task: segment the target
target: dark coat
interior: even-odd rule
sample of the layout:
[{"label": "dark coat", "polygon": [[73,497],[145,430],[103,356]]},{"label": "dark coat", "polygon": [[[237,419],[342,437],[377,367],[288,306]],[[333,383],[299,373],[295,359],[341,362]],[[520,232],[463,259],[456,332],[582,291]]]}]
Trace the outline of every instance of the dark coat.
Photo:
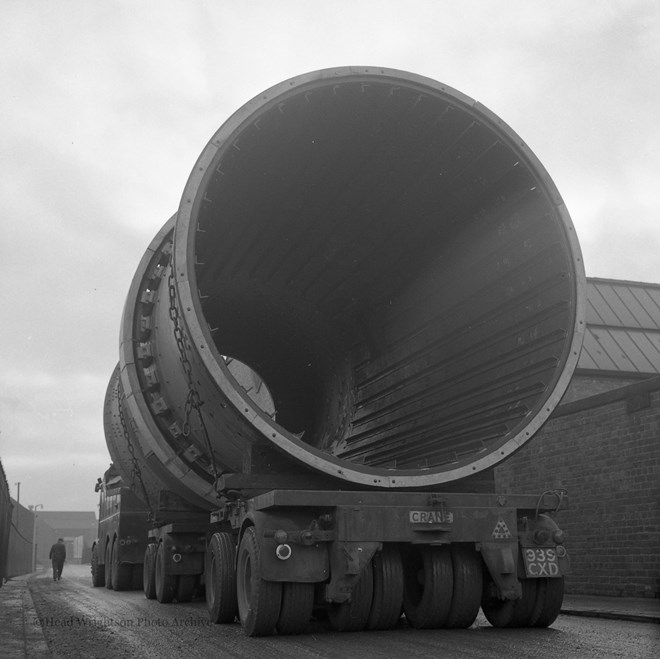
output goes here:
[{"label": "dark coat", "polygon": [[55,560],[59,560],[64,561],[66,558],[66,547],[64,543],[58,542],[51,546],[49,555],[49,559]]}]

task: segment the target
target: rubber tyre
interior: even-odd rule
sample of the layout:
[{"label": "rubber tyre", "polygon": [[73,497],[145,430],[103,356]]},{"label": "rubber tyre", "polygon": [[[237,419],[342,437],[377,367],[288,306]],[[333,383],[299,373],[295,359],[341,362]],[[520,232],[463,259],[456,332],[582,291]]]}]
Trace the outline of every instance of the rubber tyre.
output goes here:
[{"label": "rubber tyre", "polygon": [[538,583],[538,579],[525,579],[521,581],[522,589],[522,597],[515,602],[514,610],[511,627],[527,627],[531,626],[531,619],[536,607],[537,601]]},{"label": "rubber tyre", "polygon": [[161,541],[156,552],[155,569],[155,581],[156,599],[161,603],[169,603],[173,601],[176,593],[177,583],[177,579],[176,575],[167,575],[165,569],[164,545]]},{"label": "rubber tyre", "polygon": [[207,548],[205,570],[205,583],[206,599],[210,620],[214,623],[232,623],[236,617],[238,612],[236,589],[236,578],[235,565],[236,551],[235,538],[232,534],[225,532],[213,534]]},{"label": "rubber tyre", "polygon": [[403,606],[406,617],[410,625],[419,629],[434,629],[443,627],[448,619],[451,606],[453,587],[453,566],[449,547],[424,546],[420,549],[411,547],[404,558],[404,585]]},{"label": "rubber tyre", "polygon": [[279,617],[276,626],[278,633],[285,635],[301,634],[305,631],[311,618],[314,601],[315,587],[315,583],[284,582],[282,586],[282,599]]},{"label": "rubber tyre", "polygon": [[237,568],[236,572],[237,588],[237,599],[239,618],[246,635],[251,637],[269,635],[274,631],[279,618],[282,595],[282,583],[265,581],[262,577],[259,545],[255,531],[253,527],[249,527],[245,531],[237,552]]},{"label": "rubber tyre", "polygon": [[395,626],[402,615],[404,582],[404,574],[400,551],[397,545],[387,543],[383,545],[382,551],[375,554],[372,560],[373,576],[373,595],[371,608],[366,628],[370,630],[382,630],[389,629]]},{"label": "rubber tyre", "polygon": [[451,548],[453,575],[453,589],[451,605],[449,615],[445,624],[445,628],[459,628],[466,629],[474,623],[480,609],[483,586],[483,574],[481,556],[471,545],[453,544]]},{"label": "rubber tyre", "polygon": [[98,544],[93,547],[91,558],[91,563],[92,583],[93,587],[101,587],[105,586],[105,566],[100,564],[99,551],[99,546]]},{"label": "rubber tyre", "polygon": [[345,632],[361,631],[366,628],[369,618],[373,596],[373,569],[370,561],[363,569],[358,580],[353,589],[350,601],[337,604],[330,604],[327,609],[328,617],[331,625],[336,631]]},{"label": "rubber tyre", "polygon": [[111,573],[112,589],[116,591],[122,591],[131,589],[132,570],[132,564],[119,564],[119,551],[117,538],[115,538],[112,543],[111,556],[111,560],[112,566]]},{"label": "rubber tyre", "polygon": [[531,579],[525,579],[521,581],[522,597],[516,600],[501,600],[497,598],[485,596],[482,600],[482,609],[486,618],[494,627],[503,628],[525,627],[530,626],[530,621],[533,614],[537,598],[537,580]]},{"label": "rubber tyre", "polygon": [[132,564],[131,575],[131,590],[141,590],[143,587],[143,564]]},{"label": "rubber tyre", "polygon": [[538,579],[535,605],[529,621],[529,626],[534,627],[548,627],[555,621],[560,612],[563,603],[564,591],[564,577],[558,578],[544,578]]},{"label": "rubber tyre", "polygon": [[105,554],[104,576],[105,586],[108,589],[112,589],[112,565],[111,558],[112,560],[111,551],[112,546],[110,542],[106,545]]},{"label": "rubber tyre", "polygon": [[184,603],[192,601],[197,585],[197,575],[179,575],[177,581],[175,599],[180,603]]},{"label": "rubber tyre", "polygon": [[146,546],[143,569],[143,591],[147,599],[156,599],[155,574],[155,564],[157,547],[155,543],[151,543]]}]

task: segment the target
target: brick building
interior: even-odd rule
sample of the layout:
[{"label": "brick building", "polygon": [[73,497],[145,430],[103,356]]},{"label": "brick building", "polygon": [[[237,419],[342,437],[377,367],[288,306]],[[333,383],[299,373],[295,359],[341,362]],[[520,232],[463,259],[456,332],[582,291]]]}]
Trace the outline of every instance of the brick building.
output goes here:
[{"label": "brick building", "polygon": [[573,572],[566,580],[566,592],[618,596],[660,597],[660,286],[656,285],[589,278],[587,296],[587,327],[583,348],[575,375],[561,404],[536,437],[495,471],[497,489],[504,492],[532,492],[565,487],[570,496],[570,510],[558,513],[558,522],[567,532]]}]

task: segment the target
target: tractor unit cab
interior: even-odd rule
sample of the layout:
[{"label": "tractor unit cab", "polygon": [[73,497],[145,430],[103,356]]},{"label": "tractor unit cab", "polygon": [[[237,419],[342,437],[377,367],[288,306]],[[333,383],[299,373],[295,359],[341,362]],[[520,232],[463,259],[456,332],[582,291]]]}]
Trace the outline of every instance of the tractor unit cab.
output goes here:
[{"label": "tractor unit cab", "polygon": [[99,493],[99,523],[97,537],[92,548],[91,568],[93,585],[116,590],[138,589],[142,588],[142,565],[147,542],[147,532],[149,524],[149,510],[145,505],[124,482],[116,468],[112,464],[102,477],[97,480],[95,491]]}]

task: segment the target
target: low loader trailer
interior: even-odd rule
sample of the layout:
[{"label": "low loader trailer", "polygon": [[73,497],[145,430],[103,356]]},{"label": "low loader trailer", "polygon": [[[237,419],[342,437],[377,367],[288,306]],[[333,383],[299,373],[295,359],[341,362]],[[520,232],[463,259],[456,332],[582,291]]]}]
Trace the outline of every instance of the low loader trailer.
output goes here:
[{"label": "low loader trailer", "polygon": [[548,626],[557,618],[563,598],[563,576],[569,568],[562,532],[549,514],[565,503],[562,493],[552,492],[539,497],[457,493],[441,494],[280,489],[228,503],[211,514],[210,521],[172,523],[152,530],[145,560],[144,590],[147,597],[162,602],[189,601],[203,585],[211,621],[226,624],[238,617],[248,635],[303,633],[316,609],[324,609],[333,628],[340,631],[381,630],[396,626],[403,612],[409,624],[417,628],[467,628],[474,622],[481,606],[489,622],[498,627]]}]

